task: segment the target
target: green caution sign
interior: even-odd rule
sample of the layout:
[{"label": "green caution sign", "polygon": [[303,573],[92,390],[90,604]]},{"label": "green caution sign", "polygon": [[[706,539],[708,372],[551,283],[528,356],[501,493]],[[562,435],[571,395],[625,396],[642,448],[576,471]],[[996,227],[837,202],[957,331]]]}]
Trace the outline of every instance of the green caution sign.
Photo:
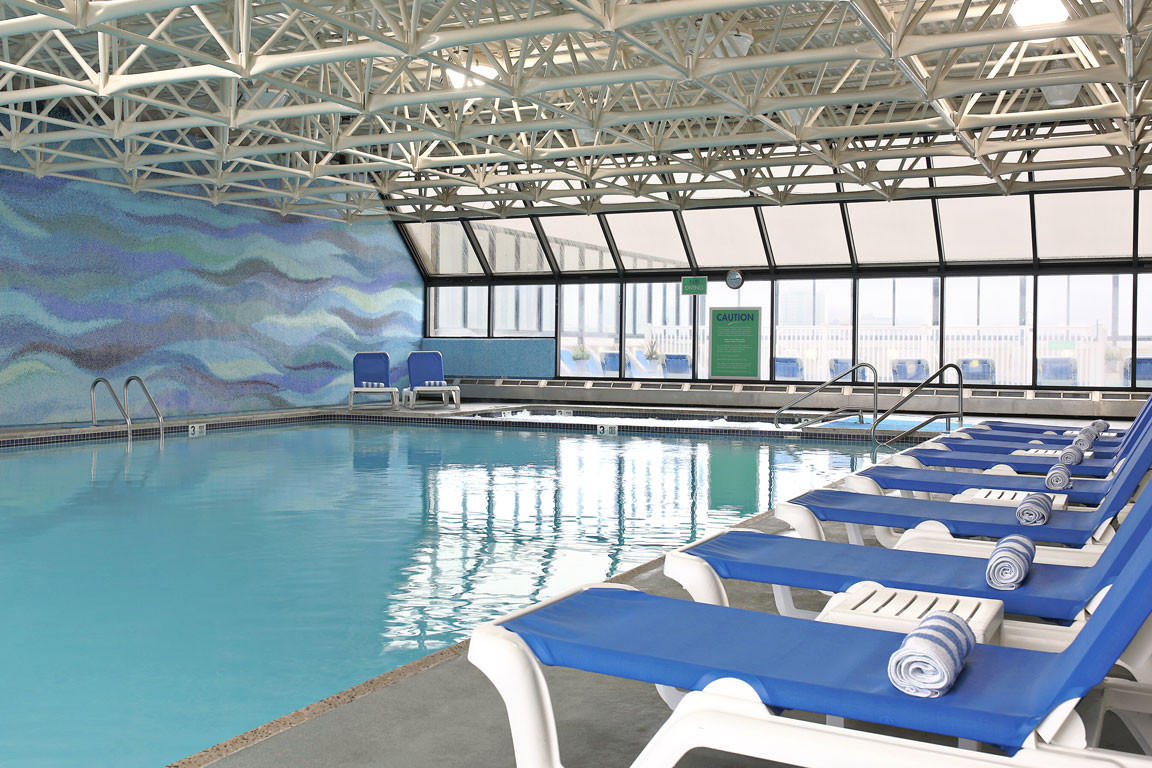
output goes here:
[{"label": "green caution sign", "polygon": [[760,367],[759,355],[760,347],[760,308],[711,308],[710,313],[711,341],[711,376],[715,378],[758,378]]},{"label": "green caution sign", "polygon": [[681,295],[705,295],[707,291],[707,278],[702,276],[696,276],[694,277],[682,277],[681,284]]}]

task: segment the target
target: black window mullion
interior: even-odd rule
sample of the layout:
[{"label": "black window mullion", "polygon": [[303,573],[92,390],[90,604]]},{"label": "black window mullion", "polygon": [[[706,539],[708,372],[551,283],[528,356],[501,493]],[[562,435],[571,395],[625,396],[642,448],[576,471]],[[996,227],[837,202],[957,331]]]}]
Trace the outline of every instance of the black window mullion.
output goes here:
[{"label": "black window mullion", "polygon": [[752,209],[756,220],[769,270],[774,272],[776,268],[772,249],[770,239],[762,213],[761,206],[753,206]]},{"label": "black window mullion", "polygon": [[677,210],[672,212],[673,213],[677,228],[690,266],[690,270],[692,274],[698,274],[699,270],[687,230],[681,212]]},{"label": "black window mullion", "polygon": [[466,220],[459,221],[465,232],[467,240],[471,246],[481,266],[485,276],[490,279],[493,277],[493,272],[481,247],[478,239],[470,223]]}]

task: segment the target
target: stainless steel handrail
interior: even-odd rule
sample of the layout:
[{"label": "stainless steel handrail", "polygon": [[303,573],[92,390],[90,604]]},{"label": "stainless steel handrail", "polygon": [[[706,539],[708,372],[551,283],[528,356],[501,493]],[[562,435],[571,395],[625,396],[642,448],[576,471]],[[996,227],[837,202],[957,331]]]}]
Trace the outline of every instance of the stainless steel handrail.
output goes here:
[{"label": "stainless steel handrail", "polygon": [[128,405],[128,394],[129,384],[134,381],[138,383],[157,418],[159,427],[159,437],[162,442],[164,435],[164,419],[156,403],[150,393],[145,383],[139,376],[133,375],[126,379],[123,386],[123,402],[124,410],[127,411]]},{"label": "stainless steel handrail", "polygon": [[963,377],[962,370],[955,363],[949,363],[942,366],[924,380],[877,419],[874,419],[870,432],[870,438],[875,443],[879,443],[875,434],[879,424],[895,412],[925,387],[938,378],[942,378],[943,374],[949,369],[955,370],[958,378],[957,388],[958,402],[957,412],[945,412],[933,415],[896,436],[885,441],[880,445],[888,445],[925,426],[930,423],[943,418],[947,419],[946,428],[951,429],[951,418],[958,418],[960,425],[963,426]]},{"label": "stainless steel handrail", "polygon": [[131,440],[131,420],[124,406],[119,398],[118,398],[112,385],[106,378],[100,377],[93,381],[90,388],[91,416],[92,426],[97,426],[95,398],[95,391],[100,383],[104,384],[122,416],[128,429],[128,436]]},{"label": "stainless steel handrail", "polygon": [[[858,363],[812,390],[805,393],[793,401],[775,411],[773,422],[775,427],[780,428],[779,419],[782,413],[825,389],[846,376],[861,368],[866,368],[872,372],[873,406],[873,420],[875,421],[878,410],[878,376],[877,369],[869,363]],[[859,422],[863,423],[864,409],[857,409],[842,407],[801,422],[798,426],[802,428],[809,425],[829,420],[843,413],[858,413]]]}]

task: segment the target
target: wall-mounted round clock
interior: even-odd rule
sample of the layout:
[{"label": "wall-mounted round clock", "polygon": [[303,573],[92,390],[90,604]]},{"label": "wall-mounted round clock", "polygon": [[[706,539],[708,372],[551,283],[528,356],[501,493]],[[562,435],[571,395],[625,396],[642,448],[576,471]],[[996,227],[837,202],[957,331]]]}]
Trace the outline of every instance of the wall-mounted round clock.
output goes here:
[{"label": "wall-mounted round clock", "polygon": [[741,287],[744,281],[742,273],[738,270],[729,270],[725,277],[725,282],[728,287],[732,289],[737,289]]}]

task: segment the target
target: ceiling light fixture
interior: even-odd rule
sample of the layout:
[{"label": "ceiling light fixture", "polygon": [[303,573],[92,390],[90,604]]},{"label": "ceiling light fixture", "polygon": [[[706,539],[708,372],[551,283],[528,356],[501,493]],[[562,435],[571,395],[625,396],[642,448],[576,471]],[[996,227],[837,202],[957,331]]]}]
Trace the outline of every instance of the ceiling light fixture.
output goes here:
[{"label": "ceiling light fixture", "polygon": [[1017,27],[1025,27],[1059,23],[1065,21],[1070,17],[1067,9],[1061,0],[1016,0],[1011,7],[1010,14]]}]

